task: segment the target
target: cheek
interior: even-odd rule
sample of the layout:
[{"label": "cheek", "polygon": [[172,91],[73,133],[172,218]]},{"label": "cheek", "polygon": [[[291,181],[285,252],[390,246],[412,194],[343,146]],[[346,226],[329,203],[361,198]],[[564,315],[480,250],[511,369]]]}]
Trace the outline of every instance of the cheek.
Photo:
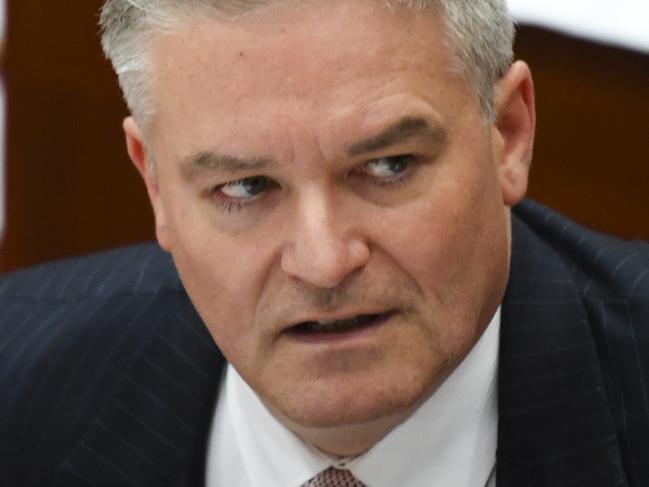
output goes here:
[{"label": "cheek", "polygon": [[449,306],[456,304],[459,308],[467,308],[461,303],[472,298],[480,302],[484,300],[490,288],[502,280],[503,269],[506,270],[507,242],[507,228],[496,176],[487,170],[479,172],[470,167],[463,173],[459,171],[445,175],[433,184],[425,197],[388,219],[389,231],[384,232],[383,242],[387,253],[391,255],[404,272],[411,276],[425,295]]},{"label": "cheek", "polygon": [[232,253],[230,246],[216,245],[212,243],[197,244],[194,240],[191,245],[180,247],[173,255],[182,282],[191,300],[215,342],[228,361],[243,370],[248,370],[254,365],[251,359],[259,354],[259,339],[255,326],[255,311],[257,298],[254,291],[259,285],[252,270],[246,268],[250,260]]},{"label": "cheek", "polygon": [[214,339],[224,350],[227,356],[228,349],[241,347],[252,329],[257,296],[263,274],[262,263],[263,257],[259,249],[251,249],[228,237],[218,233],[201,215],[191,211],[187,211],[180,205],[176,205],[168,222],[172,243],[171,252],[182,282],[192,302],[210,331]]},{"label": "cheek", "polygon": [[234,238],[219,231],[212,218],[217,209],[212,207],[197,194],[198,190],[183,188],[181,183],[167,184],[170,189],[163,194],[163,199],[171,251],[182,279],[186,286],[199,294],[218,295],[239,293],[247,278],[253,274],[251,267],[254,261],[246,256],[253,251],[246,251],[246,247]]},{"label": "cheek", "polygon": [[[196,308],[215,338],[228,339],[228,335],[244,335],[253,326],[258,301],[266,279],[276,259],[276,251],[269,225],[261,225],[242,232],[224,232],[217,223],[220,209],[210,207],[209,202],[203,201],[191,190],[177,183],[165,185],[169,189],[163,195],[167,220],[168,234],[171,242],[170,249],[183,283]],[[223,327],[222,323],[232,323],[227,327]]]}]

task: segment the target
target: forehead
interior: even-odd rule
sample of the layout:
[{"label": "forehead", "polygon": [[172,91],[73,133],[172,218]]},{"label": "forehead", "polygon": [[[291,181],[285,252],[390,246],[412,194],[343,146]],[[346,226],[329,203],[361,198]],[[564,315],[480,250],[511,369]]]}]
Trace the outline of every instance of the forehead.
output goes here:
[{"label": "forehead", "polygon": [[[383,111],[409,111],[412,106],[430,112],[433,105],[449,101],[448,90],[457,89],[458,77],[452,74],[452,63],[445,40],[441,15],[432,7],[419,12],[403,7],[387,8],[383,2],[372,0],[322,2],[281,2],[230,20],[203,19],[184,26],[157,39],[152,48],[155,75],[153,90],[157,113],[155,117],[161,125],[182,119],[197,126],[224,126],[223,117],[227,115],[228,126],[234,134],[251,124],[279,123],[278,117],[289,118],[293,115],[308,123],[320,123],[324,116],[343,117],[354,114],[366,118]],[[421,84],[436,85],[428,94],[422,92]],[[418,96],[410,96],[418,89]]]}]

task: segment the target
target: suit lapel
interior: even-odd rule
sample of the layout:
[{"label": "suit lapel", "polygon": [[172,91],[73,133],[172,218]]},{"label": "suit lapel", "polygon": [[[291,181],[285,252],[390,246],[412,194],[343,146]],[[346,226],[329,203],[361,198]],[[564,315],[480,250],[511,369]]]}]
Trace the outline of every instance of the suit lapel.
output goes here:
[{"label": "suit lapel", "polygon": [[92,486],[151,486],[155,485],[196,486],[203,484],[206,444],[217,393],[225,362],[184,292],[164,293],[141,319],[155,324],[135,361],[106,408],[97,416],[69,457],[64,467],[64,474],[73,476]]},{"label": "suit lapel", "polygon": [[514,216],[512,262],[509,285],[503,304],[499,377],[499,438],[497,472],[497,487],[580,485],[592,487],[605,487],[627,485],[620,457],[618,442],[607,400],[602,376],[587,316],[572,277],[560,257],[523,223]]}]

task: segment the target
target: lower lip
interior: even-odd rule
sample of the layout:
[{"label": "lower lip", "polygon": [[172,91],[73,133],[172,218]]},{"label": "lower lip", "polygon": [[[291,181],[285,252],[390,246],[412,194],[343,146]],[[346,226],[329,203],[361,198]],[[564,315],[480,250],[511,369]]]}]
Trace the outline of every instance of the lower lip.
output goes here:
[{"label": "lower lip", "polygon": [[348,330],[337,332],[300,332],[293,330],[288,330],[287,334],[294,340],[301,342],[318,344],[325,343],[329,343],[352,340],[371,334],[377,330],[390,322],[398,312],[394,311],[379,315],[372,321],[362,326],[352,328]]}]

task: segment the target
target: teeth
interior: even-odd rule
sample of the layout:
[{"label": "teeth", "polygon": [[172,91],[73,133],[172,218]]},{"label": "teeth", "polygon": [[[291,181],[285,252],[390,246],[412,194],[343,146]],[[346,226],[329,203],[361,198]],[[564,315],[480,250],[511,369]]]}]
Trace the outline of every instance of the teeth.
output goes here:
[{"label": "teeth", "polygon": [[328,326],[333,324],[336,323],[336,320],[325,320],[321,321],[316,321],[317,325],[322,326]]},{"label": "teeth", "polygon": [[324,320],[307,322],[300,326],[303,331],[316,332],[342,332],[356,327],[365,325],[374,320],[378,315],[361,315],[345,320]]}]

